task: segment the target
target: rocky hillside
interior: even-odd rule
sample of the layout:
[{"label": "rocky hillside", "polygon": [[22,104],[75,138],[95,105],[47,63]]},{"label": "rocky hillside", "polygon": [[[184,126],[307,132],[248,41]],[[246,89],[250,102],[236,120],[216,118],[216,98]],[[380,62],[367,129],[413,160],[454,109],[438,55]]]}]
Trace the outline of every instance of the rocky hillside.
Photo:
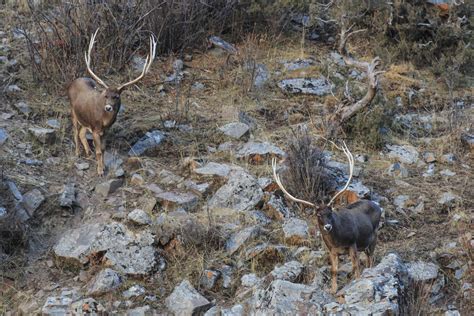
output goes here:
[{"label": "rocky hillside", "polygon": [[[106,177],[97,177],[95,159],[75,158],[68,101],[60,87],[51,90],[47,82],[36,83],[27,65],[28,55],[21,29],[2,24],[0,51],[0,159],[1,167],[0,190],[0,312],[7,313],[57,315],[95,313],[142,315],[164,314],[247,315],[351,315],[368,314],[413,315],[418,314],[467,315],[472,313],[473,251],[472,225],[474,205],[473,172],[474,141],[472,88],[450,91],[430,72],[407,63],[385,64],[374,104],[354,119],[338,138],[345,139],[355,158],[354,178],[349,188],[359,199],[371,199],[381,205],[383,212],[373,268],[366,268],[359,279],[352,278],[349,256],[341,256],[338,293],[331,293],[328,255],[312,212],[286,199],[272,178],[271,157],[283,161],[288,155],[289,143],[298,132],[308,134],[323,151],[326,167],[336,190],[345,184],[349,171],[343,153],[324,141],[324,127],[329,115],[346,91],[354,101],[366,92],[366,73],[346,64],[333,46],[301,41],[299,36],[274,40],[252,37],[242,43],[230,44],[216,37],[208,51],[177,57],[163,57],[155,62],[146,78],[122,96],[123,105],[117,120],[106,136]],[[132,76],[141,70],[142,60],[138,55],[129,66]],[[361,47],[353,52],[366,60],[374,55]],[[107,78],[119,83],[130,76],[126,72]]]}]

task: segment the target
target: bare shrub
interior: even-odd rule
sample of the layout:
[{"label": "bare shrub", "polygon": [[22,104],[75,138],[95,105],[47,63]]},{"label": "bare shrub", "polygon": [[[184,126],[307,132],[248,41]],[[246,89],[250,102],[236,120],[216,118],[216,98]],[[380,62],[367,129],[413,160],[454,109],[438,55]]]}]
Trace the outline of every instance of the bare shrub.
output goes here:
[{"label": "bare shrub", "polygon": [[315,202],[324,200],[327,195],[334,187],[334,180],[327,171],[325,157],[323,151],[319,148],[313,145],[310,135],[300,133],[295,135],[293,140],[289,143],[287,152],[288,156],[286,160],[288,168],[284,173],[284,178],[285,186],[291,194],[305,200]]},{"label": "bare shrub", "polygon": [[181,52],[188,48],[205,45],[207,36],[213,33],[221,33],[232,24],[233,13],[238,1],[211,1],[207,3],[200,1],[171,1],[166,0],[159,2],[151,0],[133,1],[116,0],[110,1],[91,1],[74,0],[64,2],[49,9],[35,7],[30,1],[30,14],[18,18],[27,41],[33,77],[39,81],[51,80],[57,83],[69,82],[75,77],[84,72],[83,56],[89,37],[97,28],[101,29],[97,37],[98,47],[94,53],[94,62],[108,71],[117,71],[128,65],[134,55],[140,53],[145,56],[148,35],[152,32],[158,37],[158,53],[174,51]]}]

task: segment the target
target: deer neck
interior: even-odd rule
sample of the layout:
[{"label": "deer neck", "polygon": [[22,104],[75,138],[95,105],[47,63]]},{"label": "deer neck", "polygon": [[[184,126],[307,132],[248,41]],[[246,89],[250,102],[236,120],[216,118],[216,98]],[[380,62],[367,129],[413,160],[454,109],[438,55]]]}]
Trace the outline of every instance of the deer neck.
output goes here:
[{"label": "deer neck", "polygon": [[118,113],[118,111],[113,111],[109,112],[105,111],[105,107],[106,103],[105,99],[101,97],[99,102],[96,103],[99,104],[99,108],[97,110],[100,114],[102,125],[103,128],[107,128],[111,126],[115,121]]}]

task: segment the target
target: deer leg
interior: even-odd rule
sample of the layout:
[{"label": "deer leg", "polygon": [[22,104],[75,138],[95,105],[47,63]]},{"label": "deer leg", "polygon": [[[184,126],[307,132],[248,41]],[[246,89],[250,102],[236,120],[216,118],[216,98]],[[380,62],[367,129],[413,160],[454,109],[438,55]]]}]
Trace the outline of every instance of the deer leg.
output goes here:
[{"label": "deer leg", "polygon": [[90,158],[91,156],[91,150],[86,137],[87,130],[88,129],[82,126],[79,131],[79,137],[86,153],[86,157]]},{"label": "deer leg", "polygon": [[78,122],[73,112],[72,114],[73,132],[74,141],[75,145],[75,153],[78,158],[80,156],[79,137],[79,133],[78,128],[79,130]]},{"label": "deer leg", "polygon": [[97,132],[93,131],[93,137],[95,149],[97,164],[97,171],[99,176],[103,176],[104,172],[104,164],[102,150],[101,139],[101,135]]},{"label": "deer leg", "polygon": [[368,250],[365,251],[366,257],[366,266],[367,268],[371,268],[373,264],[373,260],[372,255]]},{"label": "deer leg", "polygon": [[360,276],[360,270],[358,254],[357,247],[354,243],[349,249],[349,254],[351,259],[352,267],[352,275],[356,277],[354,278],[359,278]]},{"label": "deer leg", "polygon": [[330,261],[331,265],[331,292],[335,294],[337,290],[337,281],[338,261],[338,256],[336,252],[334,252],[330,251],[329,256]]}]

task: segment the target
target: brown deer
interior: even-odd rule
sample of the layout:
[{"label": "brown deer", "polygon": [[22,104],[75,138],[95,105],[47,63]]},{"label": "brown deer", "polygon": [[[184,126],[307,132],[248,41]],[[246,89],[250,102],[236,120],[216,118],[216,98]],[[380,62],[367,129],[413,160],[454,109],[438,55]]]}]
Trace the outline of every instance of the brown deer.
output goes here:
[{"label": "brown deer", "polygon": [[[79,139],[84,147],[87,157],[91,157],[91,151],[86,136],[87,131],[92,133],[96,156],[97,164],[97,170],[99,177],[104,174],[103,144],[101,139],[105,132],[115,121],[121,105],[121,94],[125,88],[141,80],[148,71],[155,57],[157,43],[154,35],[150,36],[150,50],[141,73],[137,78],[119,86],[109,88],[92,70],[90,66],[91,54],[98,30],[98,28],[91,38],[88,50],[85,54],[85,60],[88,72],[94,78],[79,78],[73,81],[68,88],[68,95],[72,109],[72,118],[76,156],[80,155]],[[103,91],[98,91],[96,82],[105,88]]]},{"label": "brown deer", "polygon": [[366,267],[372,267],[373,261],[372,257],[375,249],[377,237],[377,231],[381,215],[381,209],[376,203],[366,200],[361,200],[351,204],[344,208],[336,211],[332,209],[331,205],[348,187],[352,178],[354,163],[354,158],[344,142],[342,149],[347,157],[349,161],[349,178],[343,189],[332,198],[328,204],[319,205],[293,197],[283,186],[279,177],[276,171],[276,158],[272,160],[273,174],[274,178],[280,189],[292,200],[296,202],[305,204],[316,209],[318,226],[321,232],[323,240],[329,251],[329,255],[331,266],[332,284],[331,289],[334,294],[337,290],[337,282],[338,260],[338,255],[349,253],[352,265],[352,275],[358,278],[360,274],[359,260],[358,251],[364,251],[367,257]]}]

